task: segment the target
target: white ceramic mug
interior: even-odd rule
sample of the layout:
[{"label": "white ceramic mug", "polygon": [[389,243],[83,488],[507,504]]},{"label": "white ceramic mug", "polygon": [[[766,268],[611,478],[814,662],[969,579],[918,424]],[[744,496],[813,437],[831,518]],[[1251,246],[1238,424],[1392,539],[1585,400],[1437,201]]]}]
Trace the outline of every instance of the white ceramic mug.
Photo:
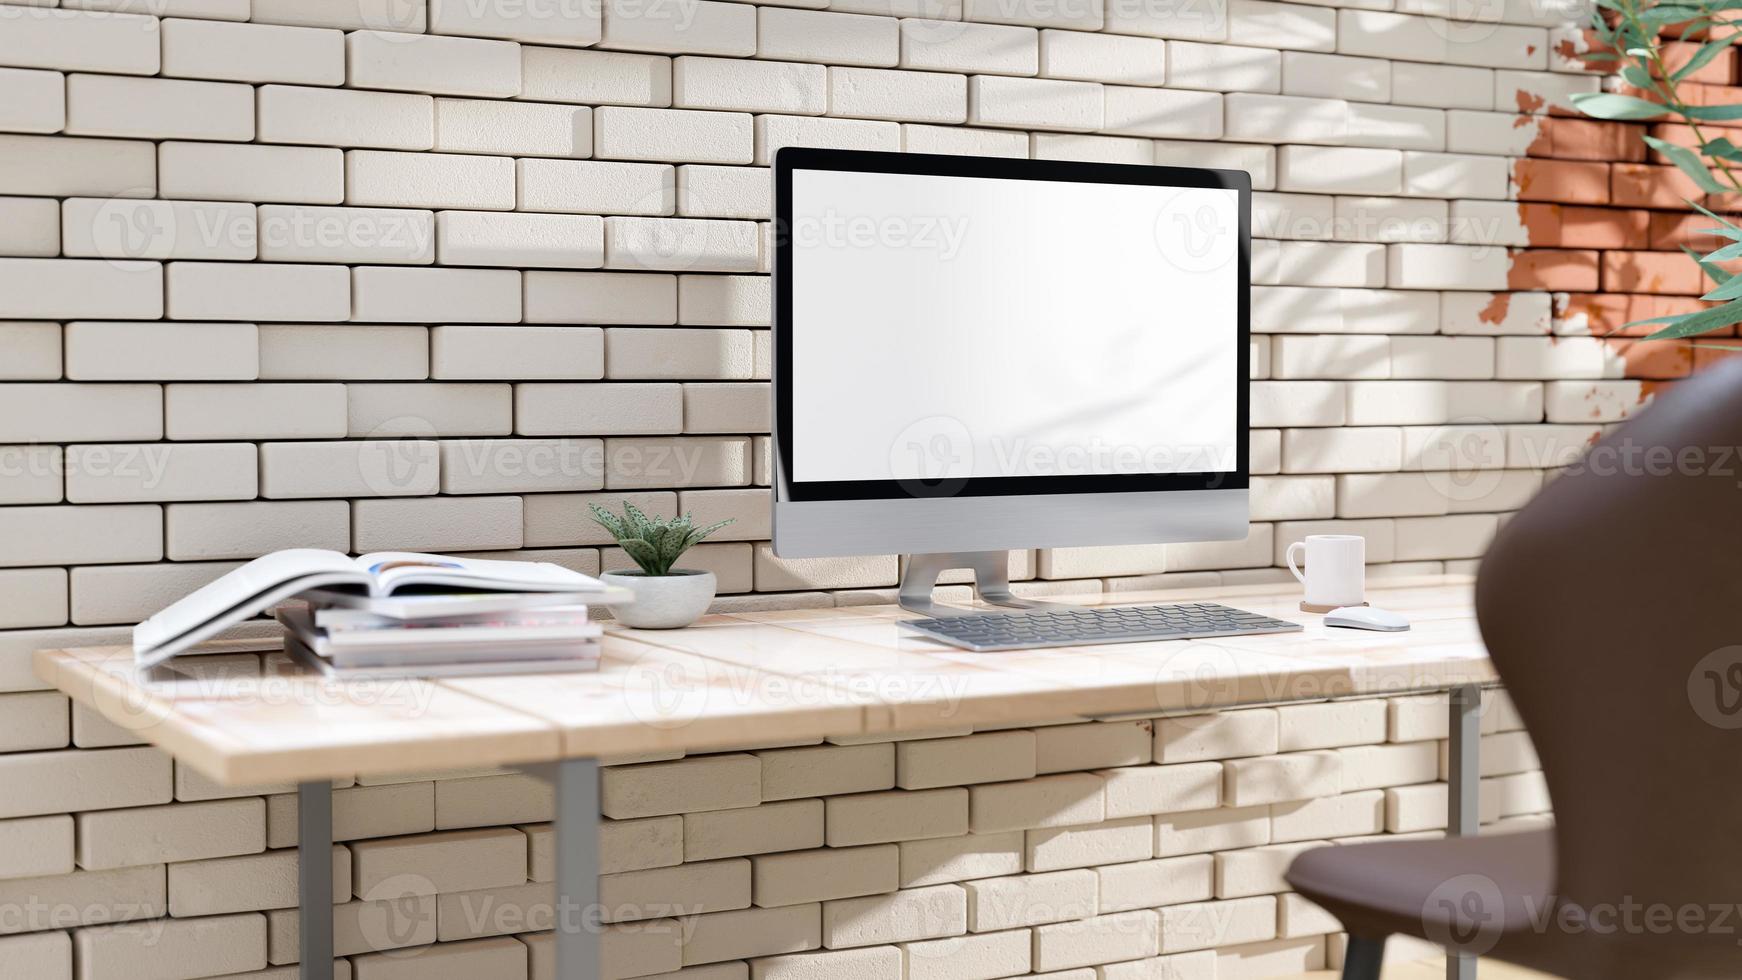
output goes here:
[{"label": "white ceramic mug", "polygon": [[[1365,539],[1358,535],[1327,534],[1307,536],[1304,540],[1291,544],[1285,552],[1285,559],[1289,569],[1305,587],[1305,601],[1307,605],[1330,607],[1361,605],[1364,601]],[[1305,554],[1305,571],[1297,564],[1297,548]]]}]

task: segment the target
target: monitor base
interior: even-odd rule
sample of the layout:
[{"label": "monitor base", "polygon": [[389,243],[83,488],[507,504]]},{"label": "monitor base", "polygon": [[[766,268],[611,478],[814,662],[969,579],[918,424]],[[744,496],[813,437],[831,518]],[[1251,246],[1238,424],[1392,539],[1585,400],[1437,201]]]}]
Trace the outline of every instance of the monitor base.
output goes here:
[{"label": "monitor base", "polygon": [[964,568],[973,571],[975,596],[981,602],[1004,607],[1035,609],[1053,608],[1059,604],[1017,597],[1010,590],[1007,551],[978,551],[919,554],[910,555],[900,581],[898,602],[904,610],[935,618],[977,614],[981,610],[937,604],[932,597],[938,578],[945,571]]}]

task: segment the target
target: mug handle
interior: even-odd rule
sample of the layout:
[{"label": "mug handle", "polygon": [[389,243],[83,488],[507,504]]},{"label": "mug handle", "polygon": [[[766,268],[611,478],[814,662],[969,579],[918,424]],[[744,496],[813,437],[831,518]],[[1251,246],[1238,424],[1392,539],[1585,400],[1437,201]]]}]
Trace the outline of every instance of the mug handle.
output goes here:
[{"label": "mug handle", "polygon": [[1301,549],[1303,556],[1306,546],[1304,541],[1297,541],[1288,546],[1285,552],[1285,563],[1295,578],[1306,585],[1306,579],[1303,573],[1296,563],[1296,549]]}]

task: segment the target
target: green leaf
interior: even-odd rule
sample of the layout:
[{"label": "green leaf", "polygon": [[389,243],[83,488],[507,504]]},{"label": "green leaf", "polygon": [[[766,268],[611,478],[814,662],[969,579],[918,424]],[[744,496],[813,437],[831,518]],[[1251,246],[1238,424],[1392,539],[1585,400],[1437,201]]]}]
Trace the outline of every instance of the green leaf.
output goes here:
[{"label": "green leaf", "polygon": [[1670,78],[1671,82],[1679,82],[1688,76],[1708,64],[1720,55],[1734,43],[1738,35],[1733,34],[1720,40],[1708,41],[1680,68],[1671,73]]},{"label": "green leaf", "polygon": [[615,515],[594,502],[589,505],[593,515],[592,519],[607,530],[615,540],[629,536],[623,522]]},{"label": "green leaf", "polygon": [[1640,89],[1655,92],[1659,90],[1658,80],[1652,77],[1646,69],[1637,64],[1630,64],[1621,68],[1620,75],[1624,80]]},{"label": "green leaf", "polygon": [[1698,155],[1688,148],[1648,135],[1643,137],[1646,144],[1664,154],[1685,174],[1689,176],[1703,190],[1708,193],[1725,193],[1728,189],[1714,178]]},{"label": "green leaf", "polygon": [[628,538],[618,542],[627,554],[648,575],[664,575],[669,571],[670,565],[669,561],[663,560],[658,550],[646,540],[638,538]]},{"label": "green leaf", "polygon": [[1732,261],[1742,257],[1742,242],[1733,242],[1699,258],[1702,264],[1709,262],[1714,263]]},{"label": "green leaf", "polygon": [[1721,227],[1707,231],[1736,240],[1742,240],[1742,229],[1727,219],[1713,212],[1697,202],[1690,202],[1695,209],[1706,216],[1718,222]]},{"label": "green leaf", "polygon": [[1703,300],[1714,302],[1735,300],[1742,297],[1742,278],[1733,277],[1700,297]]},{"label": "green leaf", "polygon": [[685,548],[692,547],[702,541],[715,532],[735,521],[732,517],[705,527],[692,530],[688,535]]},{"label": "green leaf", "polygon": [[1683,106],[1680,111],[1686,118],[1710,121],[1721,121],[1742,119],[1742,104],[1733,104],[1714,106]]},{"label": "green leaf", "polygon": [[1659,26],[1678,23],[1700,17],[1702,11],[1695,7],[1664,4],[1640,11],[1639,19],[1643,24]]},{"label": "green leaf", "polygon": [[643,537],[648,529],[653,523],[644,512],[625,499],[623,503],[627,526],[635,537]]},{"label": "green leaf", "polygon": [[1707,156],[1732,160],[1742,160],[1742,148],[1737,147],[1728,137],[1718,137],[1707,141],[1701,147],[1701,151]]},{"label": "green leaf", "polygon": [[1742,321],[1742,300],[1692,313],[1648,319],[1638,323],[1664,322],[1670,324],[1644,338],[1649,340],[1676,339],[1693,336],[1728,327]]},{"label": "green leaf", "polygon": [[1664,115],[1666,111],[1665,106],[1632,96],[1608,93],[1575,93],[1570,97],[1574,106],[1582,112],[1595,118],[1613,120],[1638,120],[1655,118]]},{"label": "green leaf", "polygon": [[1688,246],[1684,245],[1680,249],[1696,262],[1717,284],[1724,284],[1732,278],[1732,273],[1708,261]]}]

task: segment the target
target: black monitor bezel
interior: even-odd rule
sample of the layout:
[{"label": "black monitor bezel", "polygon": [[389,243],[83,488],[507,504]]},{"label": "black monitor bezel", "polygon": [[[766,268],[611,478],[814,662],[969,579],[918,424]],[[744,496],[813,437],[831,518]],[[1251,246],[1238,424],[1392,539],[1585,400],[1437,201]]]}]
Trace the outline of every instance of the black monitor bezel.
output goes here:
[{"label": "black monitor bezel", "polygon": [[[1248,489],[1250,466],[1250,268],[1251,184],[1248,172],[1233,170],[789,147],[782,147],[774,154],[774,196],[773,425],[782,496],[791,501],[883,500],[945,495],[957,497]],[[1230,471],[964,478],[937,485],[905,480],[801,481],[793,479],[792,391],[792,247],[789,233],[792,217],[792,173],[805,170],[1206,188],[1238,191],[1237,346],[1237,427],[1236,468]]]}]

